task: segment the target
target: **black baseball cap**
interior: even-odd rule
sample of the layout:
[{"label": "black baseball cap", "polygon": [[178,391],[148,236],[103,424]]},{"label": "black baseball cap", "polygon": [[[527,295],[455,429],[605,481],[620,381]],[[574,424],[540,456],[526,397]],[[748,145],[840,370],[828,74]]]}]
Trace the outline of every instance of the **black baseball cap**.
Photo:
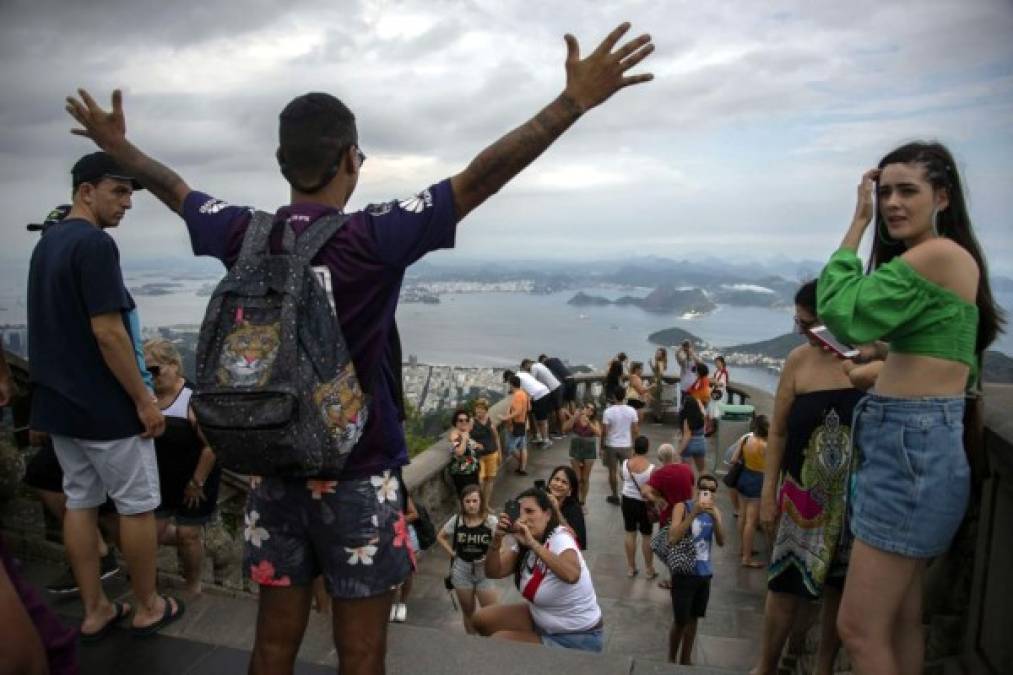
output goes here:
[{"label": "black baseball cap", "polygon": [[128,175],[107,153],[99,151],[86,155],[78,160],[72,168],[72,188],[76,190],[79,185],[86,182],[94,182],[104,178],[111,178],[121,180],[130,181],[134,190],[143,190],[143,186],[132,176]]},{"label": "black baseball cap", "polygon": [[31,223],[26,226],[29,231],[44,231],[53,225],[63,220],[67,215],[71,209],[71,205],[67,204],[63,204],[55,207],[48,213],[41,223]]}]

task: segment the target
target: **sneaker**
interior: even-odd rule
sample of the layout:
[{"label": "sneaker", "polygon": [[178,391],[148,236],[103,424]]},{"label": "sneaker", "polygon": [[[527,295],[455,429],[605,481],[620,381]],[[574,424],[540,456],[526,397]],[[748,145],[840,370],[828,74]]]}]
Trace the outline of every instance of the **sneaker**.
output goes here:
[{"label": "sneaker", "polygon": [[100,569],[100,579],[105,580],[115,575],[120,571],[120,567],[117,561],[115,554],[110,550],[101,560]]},{"label": "sneaker", "polygon": [[50,593],[56,595],[62,595],[78,593],[79,589],[70,567],[68,566],[57,580],[50,584],[46,585],[46,590]]},{"label": "sneaker", "polygon": [[389,618],[389,622],[396,622],[397,620],[398,606],[399,608],[400,603],[393,603],[391,607]]},{"label": "sneaker", "polygon": [[556,440],[562,440],[565,436],[559,433],[552,433],[554,434],[550,434],[550,438],[555,441]]},{"label": "sneaker", "polygon": [[407,607],[405,603],[397,603],[395,606],[395,621],[401,623],[405,623],[407,615]]}]

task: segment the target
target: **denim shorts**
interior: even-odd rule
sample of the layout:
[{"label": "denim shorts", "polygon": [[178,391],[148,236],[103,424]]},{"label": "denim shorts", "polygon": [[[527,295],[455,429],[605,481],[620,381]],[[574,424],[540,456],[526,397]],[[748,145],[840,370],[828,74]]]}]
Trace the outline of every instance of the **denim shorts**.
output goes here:
[{"label": "denim shorts", "polygon": [[602,653],[604,644],[603,635],[603,629],[600,627],[587,631],[571,633],[558,633],[552,634],[542,632],[536,625],[536,631],[541,639],[542,644],[546,646]]},{"label": "denim shorts", "polygon": [[686,448],[682,451],[681,455],[683,458],[690,457],[704,457],[706,454],[706,441],[703,433],[698,434],[693,434]]},{"label": "denim shorts", "polygon": [[487,578],[485,573],[484,560],[473,562],[468,562],[455,558],[451,566],[451,578],[455,589],[462,590],[485,590],[495,588],[492,580]]},{"label": "denim shorts", "polygon": [[328,594],[340,600],[366,598],[385,593],[408,577],[414,564],[409,532],[401,506],[404,487],[397,471],[386,470],[368,478],[337,481],[320,479],[252,478],[246,509],[244,535],[244,567],[252,580],[262,586],[305,586],[322,574]]},{"label": "denim shorts", "polygon": [[913,558],[930,558],[946,551],[962,520],[969,502],[970,472],[963,445],[964,397],[897,398],[869,393],[856,407],[854,415],[853,441],[858,460],[851,491],[850,517],[851,529],[857,538],[878,549]]},{"label": "denim shorts", "polygon": [[740,496],[745,499],[759,499],[761,495],[764,478],[764,474],[758,471],[743,468],[740,474],[736,487]]}]

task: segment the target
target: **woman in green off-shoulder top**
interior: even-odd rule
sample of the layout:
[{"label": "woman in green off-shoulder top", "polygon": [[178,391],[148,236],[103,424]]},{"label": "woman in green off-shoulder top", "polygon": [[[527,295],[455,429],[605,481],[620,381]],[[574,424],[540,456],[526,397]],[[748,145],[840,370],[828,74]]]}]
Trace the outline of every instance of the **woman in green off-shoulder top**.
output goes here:
[{"label": "woman in green off-shoulder top", "polygon": [[[819,277],[817,314],[837,337],[855,344],[877,343],[885,361],[874,388],[855,408],[853,430],[857,467],[850,496],[849,517],[855,540],[837,624],[858,673],[921,673],[924,647],[921,624],[923,574],[927,560],[946,551],[965,513],[970,489],[969,469],[962,443],[965,388],[977,385],[982,352],[995,337],[1004,320],[990,293],[985,262],[971,228],[958,172],[949,150],[937,143],[912,143],[896,149],[862,177],[855,216],[839,250],[833,255]],[[872,258],[866,275],[856,252],[875,211]]]}]

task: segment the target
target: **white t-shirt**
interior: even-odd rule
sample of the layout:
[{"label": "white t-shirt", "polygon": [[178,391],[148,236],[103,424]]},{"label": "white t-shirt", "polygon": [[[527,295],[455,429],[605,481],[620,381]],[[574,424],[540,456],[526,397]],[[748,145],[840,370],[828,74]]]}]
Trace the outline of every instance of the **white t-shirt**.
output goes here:
[{"label": "white t-shirt", "polygon": [[541,363],[532,363],[530,372],[539,382],[543,384],[552,392],[559,387],[561,383],[555,376],[548,367]]},{"label": "white t-shirt", "polygon": [[638,421],[638,416],[636,410],[627,404],[620,404],[607,407],[603,415],[603,422],[606,426],[606,433],[605,444],[610,447],[623,448],[629,448],[633,446],[633,441],[631,428],[632,424]]},{"label": "white t-shirt", "polygon": [[655,467],[651,463],[643,472],[633,474],[629,471],[628,460],[621,463],[622,487],[621,494],[627,497],[643,501],[644,498],[640,488],[647,483]]},{"label": "white t-shirt", "polygon": [[533,376],[529,373],[521,371],[516,374],[520,380],[522,389],[530,396],[532,400],[539,400],[550,393],[550,389],[540,382]]},{"label": "white t-shirt", "polygon": [[520,590],[524,593],[536,572],[544,575],[529,605],[532,618],[537,627],[546,633],[569,633],[586,631],[598,624],[602,617],[588,568],[574,537],[565,527],[558,527],[548,538],[546,545],[550,552],[558,555],[567,550],[573,550],[577,555],[580,565],[580,576],[576,584],[569,584],[559,579],[533,552],[528,554],[526,561],[521,560]]}]

